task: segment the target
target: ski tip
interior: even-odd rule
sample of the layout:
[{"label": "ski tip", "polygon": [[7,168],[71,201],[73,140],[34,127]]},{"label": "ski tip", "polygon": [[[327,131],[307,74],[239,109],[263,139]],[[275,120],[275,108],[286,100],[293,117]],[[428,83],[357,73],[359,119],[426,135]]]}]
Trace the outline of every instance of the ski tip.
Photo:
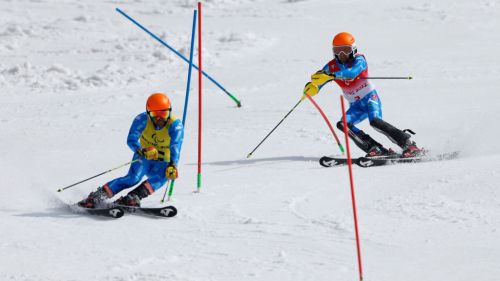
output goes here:
[{"label": "ski tip", "polygon": [[117,208],[119,209],[114,209],[109,212],[112,217],[115,218],[121,218],[125,213],[123,209],[121,208]]},{"label": "ski tip", "polygon": [[160,212],[163,216],[168,217],[172,217],[176,216],[178,212],[177,208],[171,205],[165,208]]}]

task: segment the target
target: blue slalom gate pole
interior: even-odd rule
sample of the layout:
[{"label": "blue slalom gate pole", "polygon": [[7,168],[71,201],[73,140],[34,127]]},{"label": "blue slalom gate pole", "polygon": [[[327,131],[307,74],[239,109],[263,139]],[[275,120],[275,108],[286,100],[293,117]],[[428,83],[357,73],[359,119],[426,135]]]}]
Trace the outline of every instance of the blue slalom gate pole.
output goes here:
[{"label": "blue slalom gate pole", "polygon": [[194,43],[195,39],[196,27],[197,14],[197,10],[194,10],[192,32],[190,50],[188,74],[186,93],[184,108],[182,123],[184,127],[185,123],[185,119],[186,120],[188,104],[190,89],[191,78],[193,63]]},{"label": "blue slalom gate pole", "polygon": [[[188,59],[185,57],[178,51],[173,48],[161,39],[139,23],[131,17],[124,12],[118,8],[116,8],[117,13],[118,12],[128,19],[136,25],[155,39],[159,42],[164,46],[173,52],[182,59],[186,62],[189,63]],[[239,100],[225,89],[223,86],[210,76],[202,70],[202,74],[212,82],[230,97],[236,103],[238,107],[241,107],[241,101]],[[192,66],[196,69],[199,70],[198,66],[193,64]]]},{"label": "blue slalom gate pole", "polygon": [[[187,113],[188,104],[190,89],[191,78],[193,63],[194,44],[195,38],[196,26],[197,12],[198,11],[194,10],[193,19],[192,34],[191,39],[190,54],[188,63],[189,63],[187,83],[186,93],[185,100],[183,116],[182,121],[183,127],[185,126]],[[165,191],[165,193],[161,202],[164,202],[168,190],[168,200],[166,201],[170,201],[171,195],[172,197],[175,181],[176,180],[172,180],[171,182],[170,180],[170,190],[168,187],[168,181],[167,183],[167,187]]]}]

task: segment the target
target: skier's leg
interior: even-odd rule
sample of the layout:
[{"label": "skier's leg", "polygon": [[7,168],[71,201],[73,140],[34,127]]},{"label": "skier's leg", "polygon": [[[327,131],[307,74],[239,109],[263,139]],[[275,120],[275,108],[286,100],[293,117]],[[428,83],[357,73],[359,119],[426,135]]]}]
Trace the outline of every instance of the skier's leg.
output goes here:
[{"label": "skier's leg", "polygon": [[374,129],[388,137],[391,141],[401,147],[404,147],[408,141],[410,137],[410,135],[398,129],[392,125],[382,119],[382,111],[381,102],[375,90],[374,92],[367,96],[366,102],[364,100],[364,105],[369,118],[370,124]]},{"label": "skier's leg", "polygon": [[375,129],[381,133],[387,136],[392,142],[396,144],[402,148],[404,148],[408,142],[411,136],[401,130],[400,130],[383,120],[378,118],[374,118],[370,120],[370,125]]},{"label": "skier's leg", "polygon": [[375,92],[374,94],[370,95],[370,99],[368,100],[367,107],[368,117],[370,121],[370,125],[378,131],[385,135],[394,143],[401,147],[403,151],[402,153],[403,157],[413,157],[422,154],[422,150],[417,147],[416,143],[410,140],[411,135],[404,132],[404,131],[397,128],[382,119],[382,113],[380,100]]},{"label": "skier's leg", "polygon": [[156,162],[147,173],[148,180],[153,190],[154,191],[155,191],[161,188],[167,181],[168,180],[166,176],[166,170],[168,166],[168,162]]},{"label": "skier's leg", "polygon": [[[145,173],[148,167],[150,161],[144,159],[140,159],[139,161],[132,163],[128,172],[125,176],[113,180],[105,184],[102,188],[109,190],[111,193],[111,197],[116,194],[123,190],[131,187],[137,184],[141,180]],[[134,161],[139,158],[139,157],[136,153],[133,158]]]},{"label": "skier's leg", "polygon": [[[78,205],[88,208],[94,208],[106,199],[112,197],[118,193],[122,190],[133,186],[138,183],[144,174],[144,170],[145,160],[141,160],[133,163],[131,165],[127,175],[123,177],[115,179],[108,183],[100,187],[95,191],[90,193],[88,197],[78,203]],[[135,154],[132,160],[136,160],[139,156]]]},{"label": "skier's leg", "polygon": [[117,200],[116,199],[115,203],[120,205],[131,206],[140,207],[140,203],[141,199],[145,198],[152,194],[154,190],[148,180],[145,180],[139,185],[131,191],[126,195],[121,197]]},{"label": "skier's leg", "polygon": [[165,171],[168,165],[168,162],[158,161],[149,161],[149,164],[145,173],[147,175],[148,179],[144,181],[138,186],[126,195],[118,199],[115,203],[122,205],[140,207],[141,200],[147,197],[163,186],[167,180]]},{"label": "skier's leg", "polygon": [[[346,119],[349,130],[348,131],[348,135],[360,149],[367,153],[368,153],[375,148],[383,146],[377,142],[367,134],[360,129],[354,126],[367,118],[367,115],[362,109],[359,102],[354,102],[346,112]],[[337,128],[344,132],[343,119],[337,123]]]}]

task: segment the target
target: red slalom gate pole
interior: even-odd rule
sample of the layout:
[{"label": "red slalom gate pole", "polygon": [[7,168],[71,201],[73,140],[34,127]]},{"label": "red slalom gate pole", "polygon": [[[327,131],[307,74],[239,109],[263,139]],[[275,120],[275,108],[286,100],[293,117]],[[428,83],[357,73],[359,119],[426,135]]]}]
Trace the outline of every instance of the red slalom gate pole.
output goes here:
[{"label": "red slalom gate pole", "polygon": [[331,124],[329,120],[326,115],[321,108],[310,95],[306,94],[305,94],[306,96],[313,104],[320,113],[326,122],[337,143],[342,154],[344,154],[344,149]]},{"label": "red slalom gate pole", "polygon": [[201,186],[201,167],[202,137],[202,19],[201,2],[198,2],[198,65],[199,69],[198,74],[199,99],[198,122],[198,164],[197,185],[197,190],[199,193]]},{"label": "red slalom gate pole", "polygon": [[348,130],[346,118],[344,100],[343,96],[340,96],[342,110],[344,131],[346,145],[348,164],[349,175],[352,201],[353,211],[355,230],[357,253],[358,260],[359,274],[360,281],[363,281],[362,265],[360,245],[357,216],[356,205],[353,176],[352,169],[352,161],[350,153],[349,139],[348,134]]}]

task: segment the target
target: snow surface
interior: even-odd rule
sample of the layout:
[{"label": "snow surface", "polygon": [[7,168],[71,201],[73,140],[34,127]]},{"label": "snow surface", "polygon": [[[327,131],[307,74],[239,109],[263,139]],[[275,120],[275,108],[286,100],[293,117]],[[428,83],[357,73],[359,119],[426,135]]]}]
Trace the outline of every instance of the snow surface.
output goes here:
[{"label": "snow surface", "polygon": [[[154,91],[166,91],[172,98],[176,115],[182,116],[188,66],[113,9],[121,8],[187,56],[195,1],[181,0],[132,1],[4,0],[0,2],[0,125],[2,154],[0,158],[0,280],[149,280],[357,280],[358,274],[348,176],[346,167],[326,169],[318,165],[319,156],[339,153],[321,117],[311,104],[304,102],[248,160],[244,158],[297,101],[309,76],[331,58],[330,40],[336,32],[349,31],[357,36],[359,50],[367,56],[372,76],[413,75],[413,81],[376,81],[384,106],[384,118],[398,127],[414,129],[417,143],[437,153],[460,150],[462,156],[457,160],[354,170],[365,280],[500,280],[500,158],[498,143],[500,57],[497,53],[500,43],[500,0],[332,1],[310,0],[213,0],[204,2],[204,68],[242,101],[243,107],[239,108],[205,78],[204,83],[204,160],[202,193],[194,193],[196,182],[197,81],[194,75],[180,168],[173,204],[180,210],[176,218],[164,220],[130,215],[114,221],[71,213],[65,203],[74,203],[103,183],[126,173],[126,167],[58,194],[54,190],[129,161],[131,154],[125,143],[131,120],[144,109],[145,99]],[[340,118],[338,87],[326,87],[317,98],[334,124]],[[159,205],[163,190],[143,201],[148,206]],[[365,124],[361,126],[386,145],[391,143]],[[362,154],[353,148],[353,156]]]}]

